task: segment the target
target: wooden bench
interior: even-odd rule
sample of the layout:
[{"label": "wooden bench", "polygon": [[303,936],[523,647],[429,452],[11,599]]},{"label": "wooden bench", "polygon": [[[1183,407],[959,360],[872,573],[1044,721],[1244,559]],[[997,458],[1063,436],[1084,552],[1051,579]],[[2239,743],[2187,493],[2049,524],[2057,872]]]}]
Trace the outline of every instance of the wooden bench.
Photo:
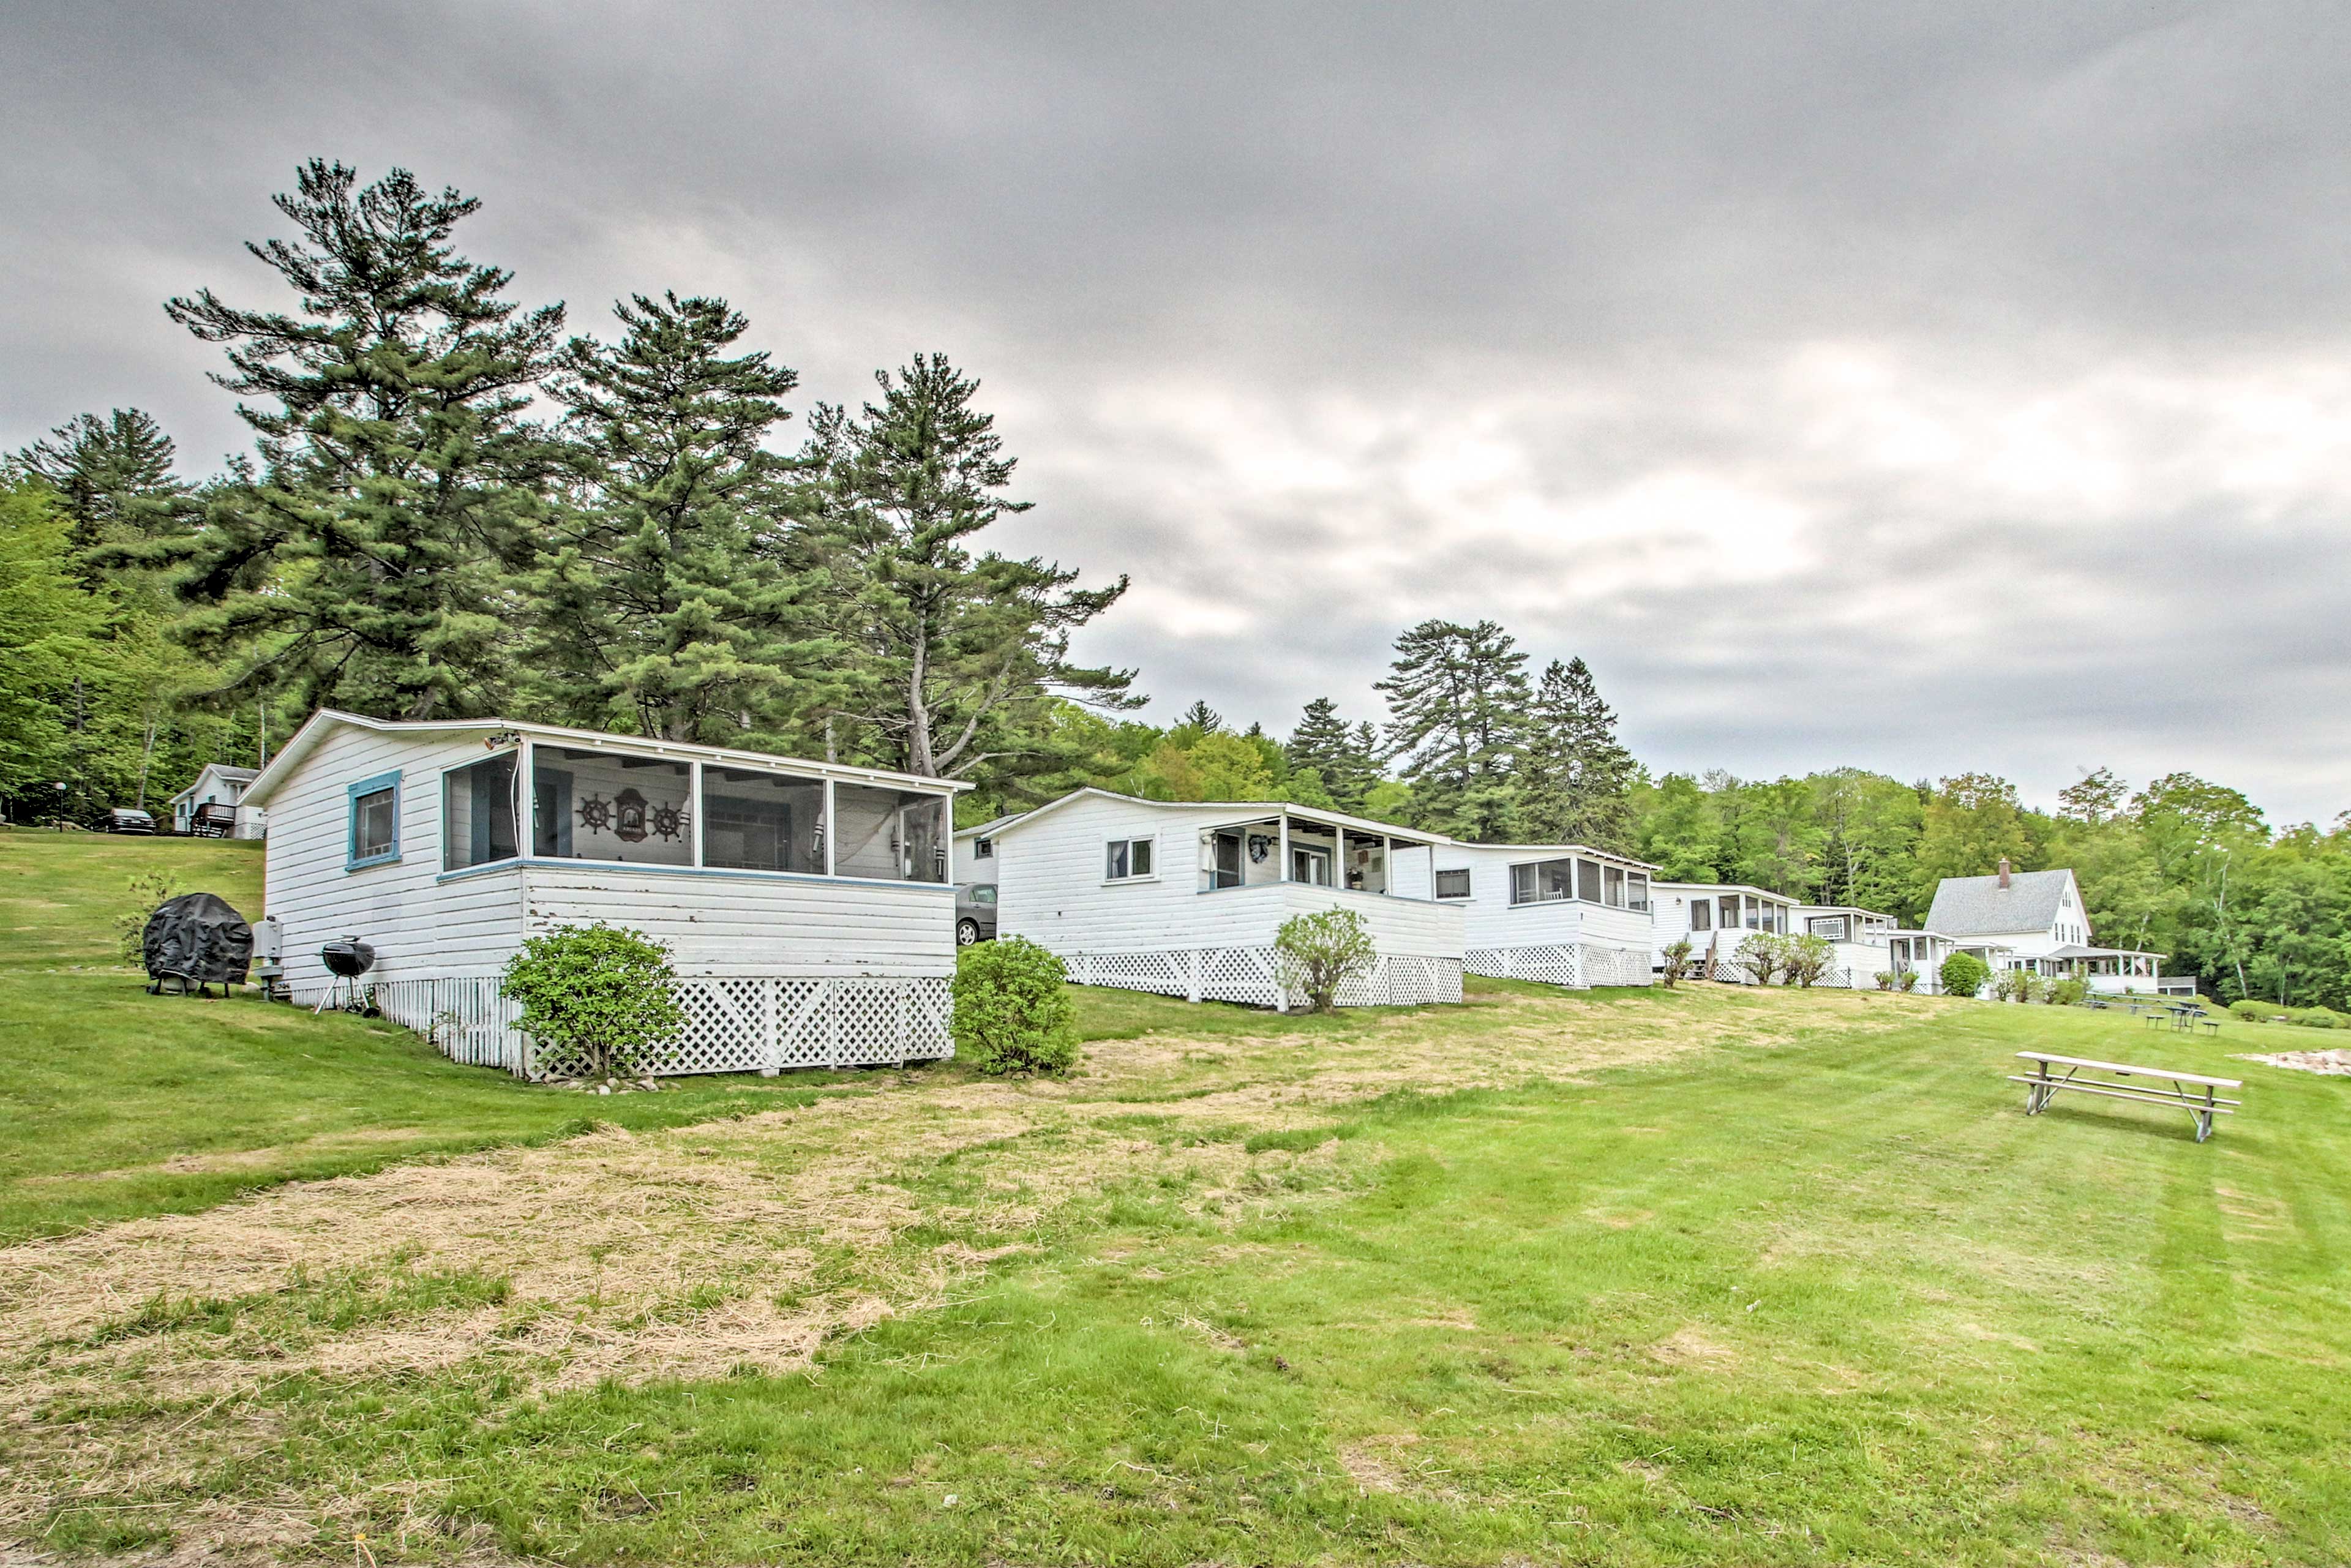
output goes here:
[{"label": "wooden bench", "polygon": [[[2242,1088],[2241,1081],[2148,1067],[2079,1059],[2032,1051],[2019,1051],[2016,1056],[2037,1066],[2037,1072],[2009,1077],[2028,1086],[2027,1114],[2038,1114],[2059,1092],[2070,1091],[2186,1109],[2194,1123],[2196,1142],[2205,1142],[2212,1134],[2217,1114],[2233,1113],[2242,1102],[2219,1096],[2216,1090]],[[2144,1084],[2123,1082],[2132,1079],[2158,1081]]]}]

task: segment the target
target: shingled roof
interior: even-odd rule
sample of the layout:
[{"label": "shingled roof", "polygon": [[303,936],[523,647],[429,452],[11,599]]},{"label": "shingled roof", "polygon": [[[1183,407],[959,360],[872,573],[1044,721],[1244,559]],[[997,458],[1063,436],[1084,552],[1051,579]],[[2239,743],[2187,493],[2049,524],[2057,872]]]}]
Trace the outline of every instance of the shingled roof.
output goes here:
[{"label": "shingled roof", "polygon": [[1925,924],[1928,929],[1957,937],[2046,930],[2055,919],[2060,908],[2060,896],[2073,876],[2069,869],[2011,873],[2008,888],[2001,888],[1998,874],[1941,880]]}]

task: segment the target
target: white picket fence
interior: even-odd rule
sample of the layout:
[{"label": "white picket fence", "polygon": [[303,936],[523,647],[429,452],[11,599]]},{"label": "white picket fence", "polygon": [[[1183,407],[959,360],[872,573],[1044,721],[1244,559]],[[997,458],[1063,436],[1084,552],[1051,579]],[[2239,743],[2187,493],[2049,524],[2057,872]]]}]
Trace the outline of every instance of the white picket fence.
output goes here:
[{"label": "white picket fence", "polygon": [[1512,948],[1472,950],[1465,956],[1464,967],[1468,972],[1497,978],[1516,979],[1569,988],[1649,986],[1655,980],[1647,951],[1586,943],[1531,946]]},{"label": "white picket fence", "polygon": [[[946,976],[912,978],[724,976],[682,977],[676,993],[687,1022],[680,1037],[645,1065],[653,1076],[747,1071],[773,1073],[785,1069],[888,1065],[952,1057],[950,980]],[[389,980],[360,987],[384,1016],[430,1038],[442,1052],[459,1063],[498,1067],[533,1081],[565,1076],[571,1064],[540,1047],[517,1025],[520,1010],[492,978]],[[298,1005],[316,1005],[322,991],[296,997]]]},{"label": "white picket fence", "polygon": [[[1062,954],[1071,981],[1082,985],[1131,989],[1190,999],[1237,1002],[1284,1010],[1307,1004],[1306,993],[1285,973],[1279,952],[1270,946]],[[1338,1006],[1413,1006],[1461,1001],[1463,964],[1449,958],[1382,955],[1368,970],[1343,982],[1335,998]]]}]

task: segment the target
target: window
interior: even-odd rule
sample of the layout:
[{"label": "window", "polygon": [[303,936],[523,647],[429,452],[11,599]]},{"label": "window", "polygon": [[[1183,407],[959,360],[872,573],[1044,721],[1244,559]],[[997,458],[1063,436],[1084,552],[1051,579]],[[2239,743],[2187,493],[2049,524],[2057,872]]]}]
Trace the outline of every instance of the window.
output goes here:
[{"label": "window", "polygon": [[1106,845],[1105,881],[1144,879],[1154,876],[1154,839],[1147,837],[1111,840]]},{"label": "window", "polygon": [[399,772],[393,771],[355,783],[349,788],[349,829],[347,871],[399,861]]},{"label": "window", "polygon": [[691,818],[689,766],[664,758],[590,748],[539,746],[533,751],[534,854],[633,864],[691,866],[695,826]]},{"label": "window", "polygon": [[1576,863],[1578,883],[1576,895],[1583,901],[1595,904],[1602,903],[1602,868],[1597,862],[1579,860]]},{"label": "window", "polygon": [[705,764],[703,781],[703,863],[708,867],[821,874],[826,871],[824,801],[822,780]]},{"label": "window", "polygon": [[1709,902],[1702,897],[1691,901],[1689,927],[1693,931],[1708,931],[1712,925],[1712,907]]},{"label": "window", "polygon": [[931,793],[837,782],[834,788],[837,834],[833,867],[838,875],[942,884],[948,881],[949,840],[945,799]]},{"label": "window", "polygon": [[986,860],[993,858],[993,842],[990,837],[978,837],[974,841],[973,854],[975,860]]},{"label": "window", "polygon": [[968,896],[972,903],[978,905],[992,906],[998,903],[998,890],[994,885],[982,883],[973,886],[969,891]]},{"label": "window", "polygon": [[1435,874],[1435,897],[1440,900],[1467,899],[1471,896],[1471,872],[1467,868],[1438,870]]},{"label": "window", "polygon": [[1565,859],[1523,863],[1511,866],[1511,904],[1521,904],[1566,900],[1574,897],[1573,876],[1574,862]]},{"label": "window", "polygon": [[1625,904],[1625,873],[1621,868],[1611,866],[1604,869],[1605,903],[1609,907],[1623,908]]},{"label": "window", "polygon": [[1648,878],[1644,873],[1627,873],[1628,908],[1636,913],[1648,913],[1651,907]]},{"label": "window", "polygon": [[512,751],[444,774],[443,836],[444,870],[455,870],[516,858],[518,853],[514,789],[517,756]]}]

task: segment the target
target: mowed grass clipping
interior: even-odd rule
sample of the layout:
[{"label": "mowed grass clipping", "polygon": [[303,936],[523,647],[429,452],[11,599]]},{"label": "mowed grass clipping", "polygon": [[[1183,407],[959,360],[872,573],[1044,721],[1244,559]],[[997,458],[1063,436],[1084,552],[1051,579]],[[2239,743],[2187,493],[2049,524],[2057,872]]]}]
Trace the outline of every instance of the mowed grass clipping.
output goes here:
[{"label": "mowed grass clipping", "polygon": [[252,996],[214,998],[146,996],[144,977],[116,953],[114,921],[134,903],[127,883],[137,873],[162,873],[183,891],[216,892],[253,920],[262,914],[260,843],[0,830],[0,1243],[110,1219],[200,1209],[272,1183],[372,1170],[395,1160],[570,1135],[599,1121],[631,1128],[664,1126],[803,1102],[828,1079],[687,1081],[674,1092],[596,1098],[523,1085],[500,1073],[454,1066],[416,1036],[388,1023],[263,1003]]}]

